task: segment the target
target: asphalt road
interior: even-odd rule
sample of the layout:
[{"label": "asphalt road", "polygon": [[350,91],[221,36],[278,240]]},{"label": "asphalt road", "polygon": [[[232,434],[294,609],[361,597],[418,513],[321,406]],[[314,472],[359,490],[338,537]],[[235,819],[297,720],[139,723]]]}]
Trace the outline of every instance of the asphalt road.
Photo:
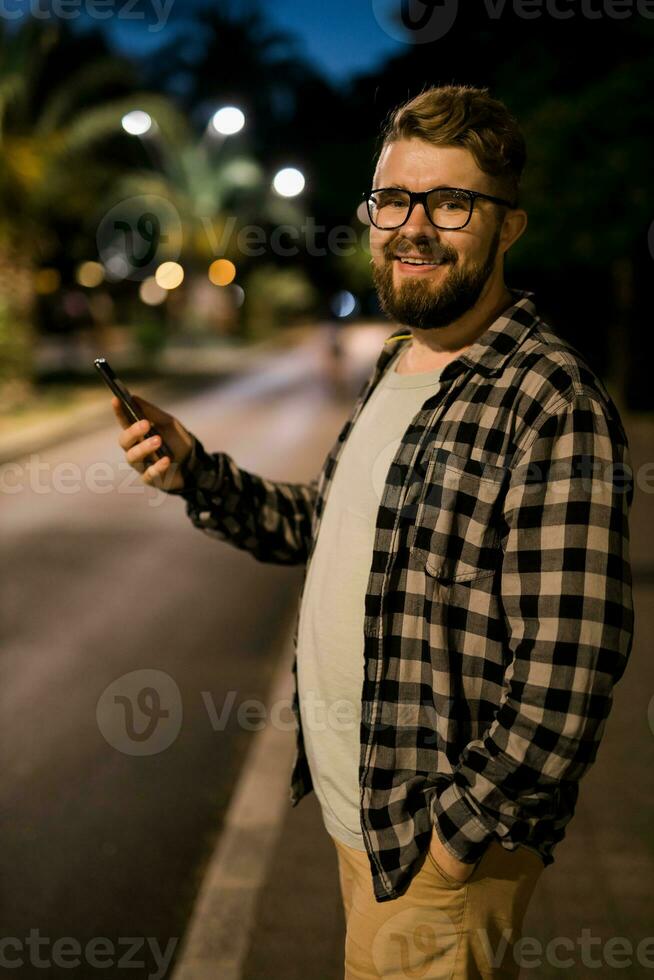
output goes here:
[{"label": "asphalt road", "polygon": [[[296,611],[303,569],[262,564],[244,552],[208,538],[190,524],[182,501],[141,486],[125,463],[109,404],[106,427],[10,465],[0,473],[11,490],[2,495],[3,580],[1,594],[3,755],[0,912],[5,970],[22,979],[49,977],[167,976],[207,861],[257,717],[238,712],[248,698],[264,702],[278,655]],[[201,438],[207,449],[229,451],[241,467],[281,480],[307,480],[316,475],[348,409],[348,399],[334,400],[326,386],[320,341],[272,357],[256,371],[165,407]],[[136,737],[128,744],[116,744],[106,713],[114,681],[125,687],[132,671],[164,672],[144,674],[151,691],[131,720]],[[150,718],[156,721],[159,683],[177,699],[169,744],[148,755],[136,755]],[[375,346],[364,339],[352,364],[367,365]]]}]

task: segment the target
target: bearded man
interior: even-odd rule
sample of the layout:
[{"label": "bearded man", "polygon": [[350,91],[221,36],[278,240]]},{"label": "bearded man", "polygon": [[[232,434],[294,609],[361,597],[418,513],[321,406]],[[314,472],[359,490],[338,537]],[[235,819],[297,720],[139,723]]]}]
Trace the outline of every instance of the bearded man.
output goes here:
[{"label": "bearded man", "polygon": [[516,946],[529,900],[573,814],[581,778],[594,761],[618,681],[626,667],[633,633],[628,517],[633,494],[627,440],[616,406],[581,354],[541,319],[532,292],[507,287],[503,259],[528,226],[518,195],[526,156],[524,137],[507,108],[482,88],[446,86],[427,90],[393,112],[384,131],[371,187],[366,193],[374,280],[383,309],[399,325],[389,337],[317,479],[308,484],[279,483],[242,471],[227,453],[210,453],[178,421],[143,402],[176,458],[148,464],[143,432],[122,418],[121,444],[144,482],[183,496],[193,525],[268,562],[307,565],[293,641],[297,751],[290,783],[293,806],[314,788],[336,852],[346,920],[345,979],[518,977]]}]

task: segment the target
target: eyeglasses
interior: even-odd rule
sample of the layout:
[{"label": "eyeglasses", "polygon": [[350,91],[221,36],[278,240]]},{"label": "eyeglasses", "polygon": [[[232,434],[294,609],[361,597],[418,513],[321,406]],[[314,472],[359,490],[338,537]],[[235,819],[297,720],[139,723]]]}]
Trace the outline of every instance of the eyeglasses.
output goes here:
[{"label": "eyeglasses", "polygon": [[421,192],[416,192],[398,188],[380,188],[365,192],[363,198],[366,203],[371,223],[377,228],[383,230],[391,230],[401,227],[409,218],[416,204],[421,202],[430,221],[435,227],[446,230],[456,230],[464,228],[469,223],[476,199],[482,199],[511,208],[517,206],[506,200],[479,192],[458,188],[441,187]]}]

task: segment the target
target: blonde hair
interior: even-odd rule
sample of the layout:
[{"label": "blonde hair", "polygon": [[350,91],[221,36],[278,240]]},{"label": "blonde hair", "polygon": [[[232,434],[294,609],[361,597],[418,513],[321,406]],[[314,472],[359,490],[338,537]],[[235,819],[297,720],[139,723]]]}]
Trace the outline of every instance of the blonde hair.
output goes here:
[{"label": "blonde hair", "polygon": [[502,102],[490,96],[488,89],[462,85],[449,85],[429,88],[392,111],[385,124],[381,134],[381,150],[385,144],[402,139],[417,138],[438,146],[458,146],[469,150],[479,168],[493,179],[498,196],[506,198],[516,205],[519,197],[520,180],[526,161],[526,149],[524,137],[517,121]]}]

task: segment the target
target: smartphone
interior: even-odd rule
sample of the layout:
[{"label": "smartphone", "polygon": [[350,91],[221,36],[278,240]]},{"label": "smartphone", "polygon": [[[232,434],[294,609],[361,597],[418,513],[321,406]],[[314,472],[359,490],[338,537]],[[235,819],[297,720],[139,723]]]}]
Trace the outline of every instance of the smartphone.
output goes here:
[{"label": "smartphone", "polygon": [[[132,398],[129,391],[123,382],[118,378],[105,358],[99,357],[94,360],[94,364],[108,386],[119,399],[131,423],[144,419],[143,415]],[[173,463],[174,456],[156,428],[152,424],[149,430],[145,435],[144,440],[158,434],[162,440],[160,446],[152,451],[151,455],[159,459],[167,455]]]}]

